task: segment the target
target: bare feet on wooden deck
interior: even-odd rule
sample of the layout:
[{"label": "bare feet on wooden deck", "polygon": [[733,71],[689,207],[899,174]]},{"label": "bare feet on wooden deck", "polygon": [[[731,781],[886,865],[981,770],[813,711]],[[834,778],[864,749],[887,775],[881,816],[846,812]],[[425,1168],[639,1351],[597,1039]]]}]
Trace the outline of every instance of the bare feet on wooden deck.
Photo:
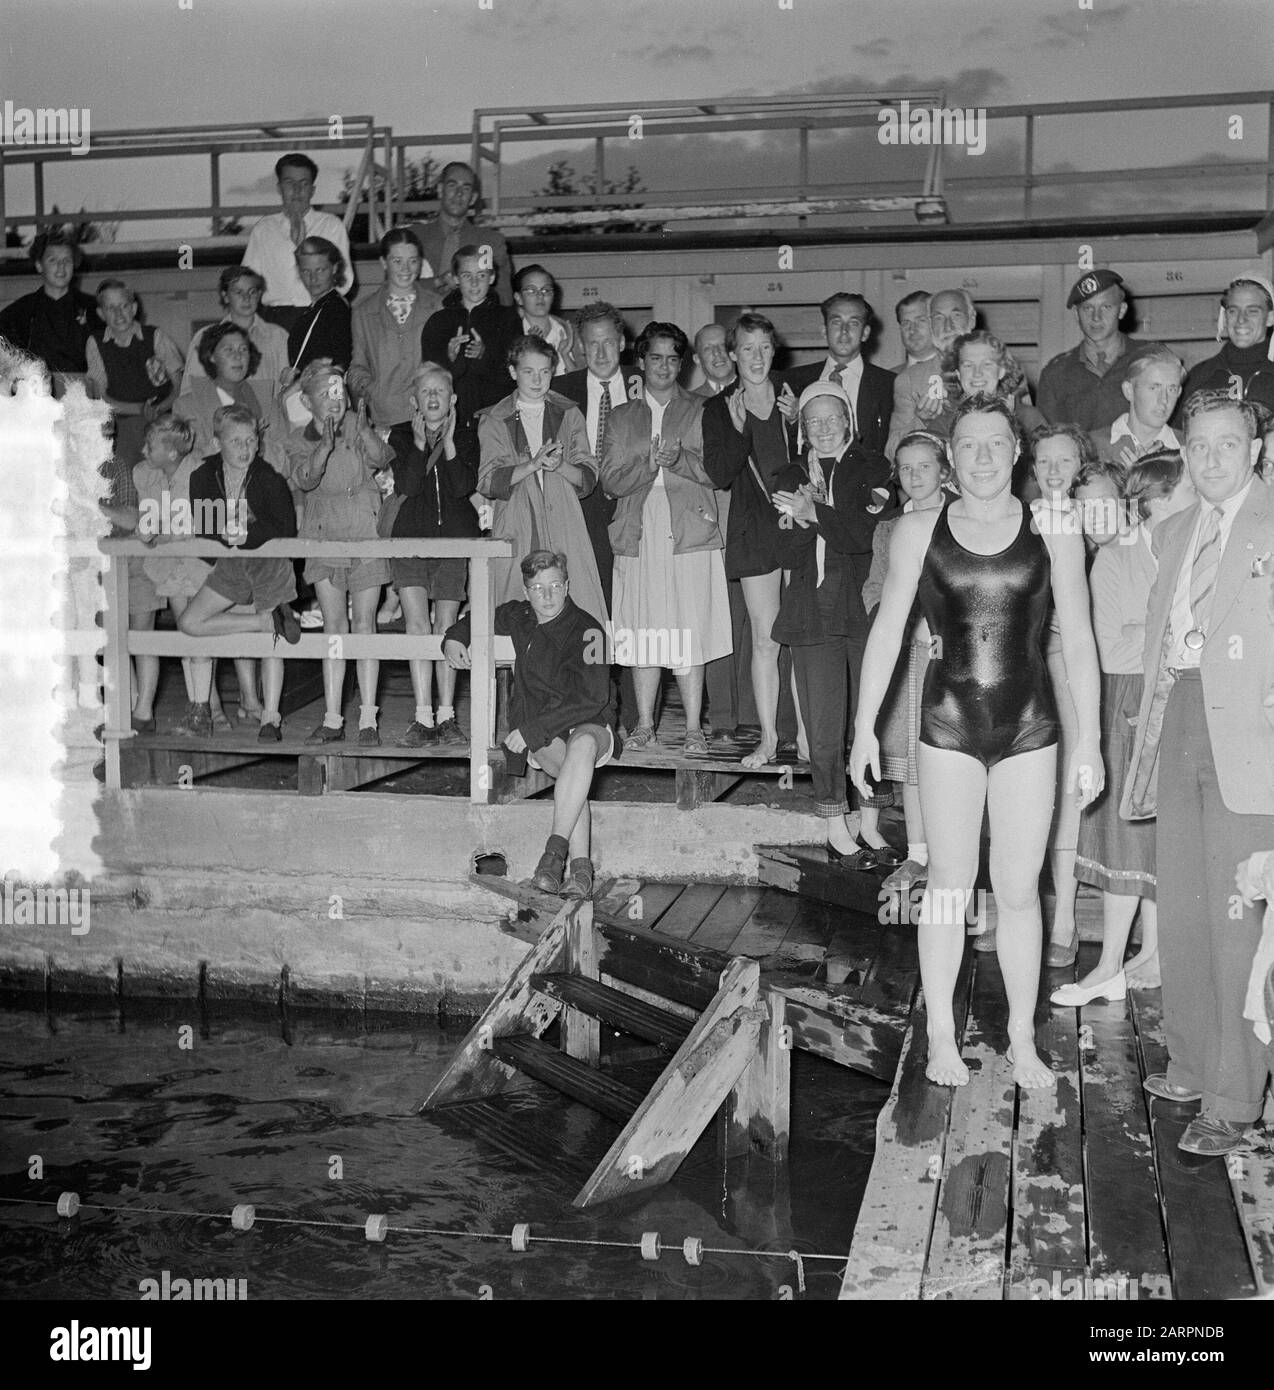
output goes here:
[{"label": "bare feet on wooden deck", "polygon": [[742,767],[749,770],[755,770],[774,762],[777,754],[777,738],[768,740],[763,739],[753,751],[744,756],[741,760]]},{"label": "bare feet on wooden deck", "polygon": [[1018,1038],[1008,1046],[1007,1058],[1010,1063],[1015,1084],[1022,1089],[1048,1089],[1055,1086],[1056,1078],[1053,1072],[1042,1060],[1036,1051],[1033,1040],[1028,1036]]},{"label": "bare feet on wooden deck", "polygon": [[936,1085],[963,1086],[969,1082],[969,1072],[952,1037],[939,1040],[930,1039],[928,1060],[926,1066],[926,1078]]}]

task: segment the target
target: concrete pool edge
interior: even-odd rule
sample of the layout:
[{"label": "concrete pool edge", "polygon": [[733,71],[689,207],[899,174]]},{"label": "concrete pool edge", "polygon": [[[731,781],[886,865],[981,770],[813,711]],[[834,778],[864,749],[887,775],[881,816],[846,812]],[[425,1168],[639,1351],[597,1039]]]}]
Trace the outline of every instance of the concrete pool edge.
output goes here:
[{"label": "concrete pool edge", "polygon": [[[499,851],[515,880],[531,874],[549,827],[550,808],[544,801],[485,807],[449,798],[384,794],[347,794],[307,797],[226,790],[133,789],[111,794],[82,784],[64,787],[66,796],[93,802],[65,820],[60,856],[65,872],[81,872],[91,895],[90,930],[75,936],[66,925],[0,927],[0,990],[95,997],[122,993],[139,997],[276,998],[284,985],[290,1003],[404,1011],[457,1019],[477,1015],[525,953],[525,944],[498,929],[511,905],[467,881],[475,852]],[[813,816],[761,806],[708,805],[685,813],[666,803],[602,803],[594,805],[594,857],[600,873],[626,878],[756,882],[758,842],[817,843],[822,824]]]}]

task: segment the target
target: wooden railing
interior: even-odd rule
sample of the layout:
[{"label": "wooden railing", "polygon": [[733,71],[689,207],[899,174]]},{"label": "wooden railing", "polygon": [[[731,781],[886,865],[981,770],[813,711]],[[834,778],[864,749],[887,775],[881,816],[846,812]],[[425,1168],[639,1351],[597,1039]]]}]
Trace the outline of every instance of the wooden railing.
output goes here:
[{"label": "wooden railing", "polygon": [[[117,790],[122,786],[120,744],[135,736],[131,726],[131,656],[316,659],[443,660],[440,635],[371,634],[304,632],[297,644],[284,644],[267,632],[205,637],[129,628],[128,557],[268,558],[361,559],[462,558],[469,562],[469,602],[471,626],[470,715],[470,799],[477,803],[490,801],[489,757],[495,734],[495,667],[514,660],[510,639],[495,637],[491,564],[512,557],[510,541],[405,539],[347,542],[278,539],[251,551],[233,551],[213,540],[175,540],[157,548],[133,539],[104,539],[95,544],[73,545],[68,554],[103,559],[106,713],[104,733],[106,787]],[[82,655],[99,648],[102,633],[79,631],[66,634],[67,655]]]}]

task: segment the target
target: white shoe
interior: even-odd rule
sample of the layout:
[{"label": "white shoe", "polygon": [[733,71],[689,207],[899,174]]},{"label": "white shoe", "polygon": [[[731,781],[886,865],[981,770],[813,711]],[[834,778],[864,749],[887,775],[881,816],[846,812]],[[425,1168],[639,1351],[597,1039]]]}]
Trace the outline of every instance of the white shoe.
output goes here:
[{"label": "white shoe", "polygon": [[298,616],[298,621],[301,628],[306,629],[320,629],[323,625],[323,618],[320,608],[314,607],[302,611]]},{"label": "white shoe", "polygon": [[1122,970],[1109,979],[1090,986],[1082,986],[1077,983],[1066,984],[1053,991],[1050,997],[1052,1003],[1067,1007],[1081,1007],[1096,999],[1121,1000],[1126,997],[1127,985],[1125,974]]}]

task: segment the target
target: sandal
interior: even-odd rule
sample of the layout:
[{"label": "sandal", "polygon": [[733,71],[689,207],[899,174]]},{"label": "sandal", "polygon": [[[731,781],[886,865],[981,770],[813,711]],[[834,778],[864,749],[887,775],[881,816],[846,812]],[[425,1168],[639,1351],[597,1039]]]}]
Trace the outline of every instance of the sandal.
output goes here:
[{"label": "sandal", "polygon": [[706,756],[709,752],[707,740],[701,730],[686,733],[683,745],[683,754],[690,755]]},{"label": "sandal", "polygon": [[638,726],[627,737],[625,745],[628,750],[639,751],[658,743],[656,732],[653,726]]},{"label": "sandal", "polygon": [[259,725],[264,711],[263,707],[250,708],[240,704],[237,710],[237,718],[240,723],[254,723]]}]

